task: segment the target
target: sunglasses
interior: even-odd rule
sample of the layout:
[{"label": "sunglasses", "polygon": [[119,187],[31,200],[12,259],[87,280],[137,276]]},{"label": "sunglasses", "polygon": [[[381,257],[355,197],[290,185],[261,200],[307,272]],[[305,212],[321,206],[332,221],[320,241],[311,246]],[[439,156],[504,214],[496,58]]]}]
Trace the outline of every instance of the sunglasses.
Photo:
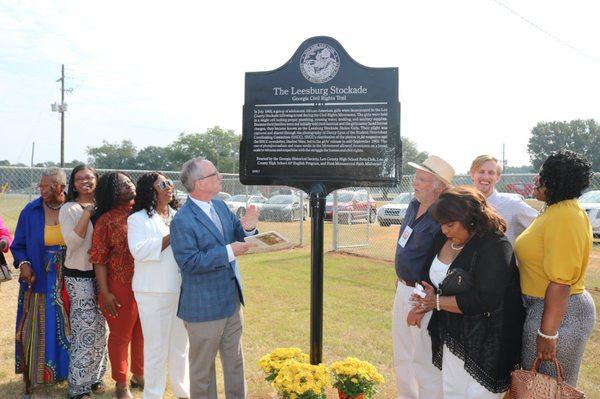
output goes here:
[{"label": "sunglasses", "polygon": [[173,188],[173,181],[169,179],[167,179],[158,183],[158,188],[159,188],[164,191],[170,188]]}]

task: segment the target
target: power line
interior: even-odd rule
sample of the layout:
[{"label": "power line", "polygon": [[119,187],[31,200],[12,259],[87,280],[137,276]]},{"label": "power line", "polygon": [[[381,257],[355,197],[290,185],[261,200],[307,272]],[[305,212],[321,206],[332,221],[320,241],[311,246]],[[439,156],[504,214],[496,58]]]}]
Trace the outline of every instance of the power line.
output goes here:
[{"label": "power line", "polygon": [[563,40],[558,37],[535,23],[527,18],[523,16],[505,4],[498,0],[492,0],[509,11],[527,23],[563,45],[568,47],[583,56],[590,59],[596,63],[600,64],[600,59],[597,58],[579,49]]}]

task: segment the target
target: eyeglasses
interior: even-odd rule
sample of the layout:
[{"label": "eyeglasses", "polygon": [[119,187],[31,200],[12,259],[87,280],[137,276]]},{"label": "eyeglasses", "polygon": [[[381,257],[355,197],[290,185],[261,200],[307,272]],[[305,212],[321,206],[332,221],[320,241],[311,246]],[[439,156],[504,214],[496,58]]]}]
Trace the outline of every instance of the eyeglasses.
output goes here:
[{"label": "eyeglasses", "polygon": [[87,176],[89,177],[84,177],[82,178],[78,177],[73,180],[78,183],[91,182],[96,180],[96,177],[94,176]]},{"label": "eyeglasses", "polygon": [[164,191],[170,188],[173,188],[174,185],[172,180],[168,179],[167,179],[158,183],[158,188],[159,188]]},{"label": "eyeglasses", "polygon": [[49,185],[47,184],[38,184],[37,187],[38,190],[43,190],[50,189],[54,190],[58,185],[59,184],[54,183]]},{"label": "eyeglasses", "polygon": [[221,174],[217,171],[215,171],[215,172],[203,177],[202,177],[197,180],[201,180],[209,178],[215,176],[221,176]]}]

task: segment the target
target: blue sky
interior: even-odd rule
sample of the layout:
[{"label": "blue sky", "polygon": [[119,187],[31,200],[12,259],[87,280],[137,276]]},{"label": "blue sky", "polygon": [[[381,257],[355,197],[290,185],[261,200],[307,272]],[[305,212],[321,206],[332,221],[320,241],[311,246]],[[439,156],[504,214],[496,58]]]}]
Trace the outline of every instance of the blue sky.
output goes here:
[{"label": "blue sky", "polygon": [[502,0],[505,4],[561,40],[590,56],[583,55],[529,24],[493,0],[435,0],[382,2],[332,1],[275,2],[166,2],[108,1],[101,2],[51,1],[28,2],[0,0],[0,150],[0,158],[29,164],[32,140],[36,142],[35,162],[59,159],[60,133],[59,114],[51,112],[50,104],[59,100],[60,64],[66,64],[66,87],[72,87],[74,92],[66,97],[66,160],[86,158],[85,147],[100,145],[103,139],[114,143],[128,137],[139,148],[151,145],[167,145],[181,132],[196,132],[218,124],[241,134],[244,72],[275,69],[288,60],[302,41],[317,34],[335,37],[356,60],[371,67],[399,67],[399,90],[402,107],[402,134],[417,142],[419,148],[446,158],[459,170],[465,170],[475,154],[491,153],[501,157],[502,143],[506,143],[509,165],[527,164],[526,145],[531,128],[539,121],[593,118],[600,122],[600,26],[597,22],[600,6],[596,1]]}]

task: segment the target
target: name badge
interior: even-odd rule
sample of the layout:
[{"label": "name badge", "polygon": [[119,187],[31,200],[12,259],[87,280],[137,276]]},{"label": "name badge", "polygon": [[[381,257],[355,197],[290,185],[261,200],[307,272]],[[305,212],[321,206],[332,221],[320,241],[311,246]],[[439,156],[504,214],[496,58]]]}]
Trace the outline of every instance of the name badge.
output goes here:
[{"label": "name badge", "polygon": [[410,226],[406,226],[405,230],[403,232],[398,241],[398,245],[400,245],[400,247],[404,248],[411,235],[413,231],[413,230]]}]

